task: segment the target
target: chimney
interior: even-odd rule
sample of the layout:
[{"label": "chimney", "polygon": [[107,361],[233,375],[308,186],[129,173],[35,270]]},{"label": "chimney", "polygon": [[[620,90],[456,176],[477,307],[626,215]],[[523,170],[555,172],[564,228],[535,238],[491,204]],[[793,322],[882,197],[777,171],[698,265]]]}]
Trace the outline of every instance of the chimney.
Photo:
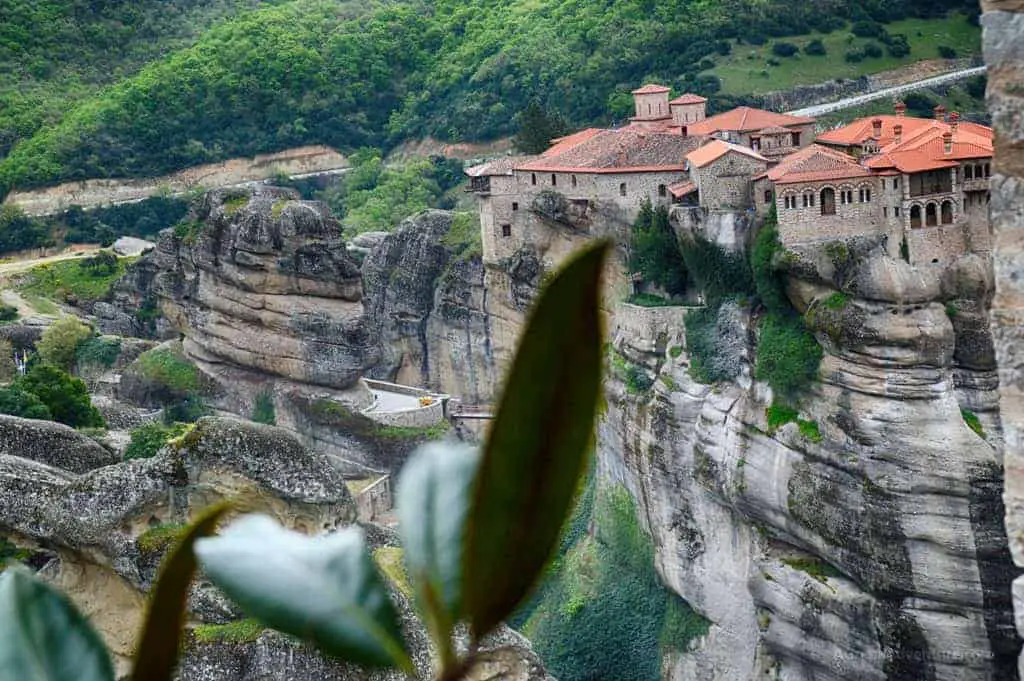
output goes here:
[{"label": "chimney", "polygon": [[958,128],[959,113],[954,111],[950,113],[949,117],[949,121],[951,128],[951,132],[955,134]]},{"label": "chimney", "polygon": [[952,133],[947,131],[943,135],[944,154],[952,154],[952,140],[953,136]]},{"label": "chimney", "polygon": [[905,116],[906,108],[907,108],[904,102],[900,101],[897,101],[894,106],[895,112],[897,116],[901,117]]},{"label": "chimney", "polygon": [[940,121],[945,121],[945,115],[947,110],[944,106],[940,104],[934,108],[934,114],[935,120]]},{"label": "chimney", "polygon": [[882,127],[882,120],[878,118],[872,119],[872,134],[873,138],[877,139],[881,139]]},{"label": "chimney", "polygon": [[900,124],[896,124],[893,129],[894,131],[894,143],[898,145],[902,142],[902,138],[903,126]]}]

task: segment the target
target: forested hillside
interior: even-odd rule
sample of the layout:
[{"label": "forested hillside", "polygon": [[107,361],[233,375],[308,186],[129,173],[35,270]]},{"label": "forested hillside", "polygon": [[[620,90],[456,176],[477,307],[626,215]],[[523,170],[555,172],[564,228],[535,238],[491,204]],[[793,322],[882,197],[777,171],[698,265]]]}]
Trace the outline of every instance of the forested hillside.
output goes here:
[{"label": "forested hillside", "polygon": [[737,101],[720,94],[721,82],[707,70],[743,42],[756,45],[787,36],[889,23],[908,16],[939,16],[952,9],[977,13],[973,0],[670,0],[395,0],[388,2],[305,0],[197,0],[93,2],[82,0],[0,0],[0,74],[0,144],[0,191],[92,177],[154,175],[202,162],[320,142],[345,150],[371,145],[386,148],[407,138],[431,135],[450,140],[486,139],[511,132],[515,114],[534,98],[579,125],[626,113],[628,88],[651,78],[713,97],[712,106],[724,107]]}]

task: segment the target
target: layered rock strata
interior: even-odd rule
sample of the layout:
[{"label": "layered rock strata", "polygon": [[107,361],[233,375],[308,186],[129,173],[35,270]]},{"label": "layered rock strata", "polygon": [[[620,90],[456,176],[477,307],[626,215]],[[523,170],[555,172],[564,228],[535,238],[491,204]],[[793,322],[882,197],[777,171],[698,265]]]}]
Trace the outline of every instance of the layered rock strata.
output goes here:
[{"label": "layered rock strata", "polygon": [[[984,54],[988,69],[988,104],[996,134],[990,210],[993,233],[993,256],[996,279],[996,293],[992,304],[991,325],[999,366],[1000,404],[1006,444],[1005,473],[1006,523],[1015,564],[1024,567],[1024,209],[1024,97],[1019,86],[1024,79],[1024,4],[1017,0],[984,0],[982,17]],[[1013,595],[1019,630],[1024,635],[1024,578],[1018,578],[1013,585]]]},{"label": "layered rock strata", "polygon": [[[608,383],[609,409],[598,436],[602,477],[624,483],[634,493],[656,545],[658,568],[668,584],[714,624],[692,651],[666,661],[666,679],[743,679],[832,680],[1015,679],[1014,656],[1018,644],[1006,595],[1013,572],[1001,526],[1001,435],[995,395],[995,363],[984,320],[993,283],[984,260],[968,255],[948,269],[918,269],[886,257],[880,244],[854,240],[807,247],[786,254],[791,300],[810,322],[825,350],[819,380],[801,403],[800,421],[770,428],[765,411],[772,402],[771,389],[751,378],[757,322],[751,311],[736,307],[730,314],[744,330],[737,378],[711,387],[691,379],[682,323],[638,323],[635,319],[667,311],[622,308],[613,318],[615,350],[650,376],[653,388],[640,394],[614,374]],[[975,410],[985,437],[969,428],[960,409]]]}]

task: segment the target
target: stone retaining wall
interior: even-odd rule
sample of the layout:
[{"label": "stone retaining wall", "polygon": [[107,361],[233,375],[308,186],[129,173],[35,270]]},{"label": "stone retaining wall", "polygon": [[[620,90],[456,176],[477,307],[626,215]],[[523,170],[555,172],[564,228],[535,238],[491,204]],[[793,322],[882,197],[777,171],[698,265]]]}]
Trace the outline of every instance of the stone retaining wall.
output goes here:
[{"label": "stone retaining wall", "polygon": [[374,521],[391,510],[393,505],[390,481],[390,476],[385,475],[361,491],[354,495],[358,520],[365,522],[370,522]]},{"label": "stone retaining wall", "polygon": [[629,337],[631,346],[645,352],[663,352],[670,340],[674,345],[685,346],[685,330],[684,323],[686,315],[692,310],[697,308],[681,306],[647,307],[625,303],[616,308],[612,326],[612,338]]}]

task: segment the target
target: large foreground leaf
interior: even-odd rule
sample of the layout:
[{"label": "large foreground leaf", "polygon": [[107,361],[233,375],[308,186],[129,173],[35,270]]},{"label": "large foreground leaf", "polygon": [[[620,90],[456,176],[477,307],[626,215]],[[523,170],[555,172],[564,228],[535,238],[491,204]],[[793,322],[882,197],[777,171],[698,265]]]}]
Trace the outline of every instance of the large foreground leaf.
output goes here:
[{"label": "large foreground leaf", "polygon": [[329,535],[310,537],[284,529],[268,516],[253,515],[241,518],[228,527],[219,537],[199,539],[195,549],[204,570],[211,580],[250,614],[272,628],[310,641],[326,653],[367,666],[400,668],[411,673],[413,665],[405,651],[397,614],[378,571],[368,554],[362,529],[351,527]]},{"label": "large foreground leaf", "polygon": [[552,553],[571,503],[591,445],[600,385],[602,335],[599,308],[600,277],[609,245],[603,242],[590,247],[570,261],[543,292],[529,320],[504,389],[501,404],[488,439],[475,486],[467,530],[464,557],[464,601],[475,638],[483,637],[505,618],[527,594]]},{"label": "large foreground leaf", "polygon": [[443,657],[450,653],[448,649],[452,627],[460,619],[462,594],[462,552],[465,522],[480,457],[476,448],[457,444],[432,444],[420,449],[403,468],[397,487],[396,503],[407,569],[422,612],[426,615],[428,627]]},{"label": "large foreground leaf", "polygon": [[0,577],[0,674],[2,678],[23,681],[113,681],[114,673],[107,650],[102,640],[84,617],[62,593],[34,577],[25,569],[14,567],[6,570]]},{"label": "large foreground leaf", "polygon": [[134,681],[163,681],[171,678],[176,666],[186,611],[189,589],[197,567],[194,545],[198,539],[213,533],[219,520],[228,509],[229,505],[220,505],[206,512],[188,528],[177,545],[168,555],[162,567],[152,595],[142,635],[136,652],[133,674]]}]

